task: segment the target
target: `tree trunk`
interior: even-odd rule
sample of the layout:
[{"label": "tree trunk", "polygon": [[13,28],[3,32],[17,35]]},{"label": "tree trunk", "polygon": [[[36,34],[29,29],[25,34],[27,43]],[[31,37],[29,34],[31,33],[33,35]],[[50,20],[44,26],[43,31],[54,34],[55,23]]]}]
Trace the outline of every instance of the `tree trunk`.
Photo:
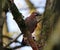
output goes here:
[{"label": "tree trunk", "polygon": [[[60,9],[60,6],[59,5],[60,5],[60,0],[47,0],[46,8],[43,17],[45,18],[43,19],[43,24],[42,25],[44,26],[42,27],[42,32],[41,32],[41,35],[42,36],[40,40],[42,40],[43,39],[43,41],[45,42],[45,45],[48,40],[50,40],[53,38],[49,39],[50,36],[52,35],[54,36],[53,33],[55,34],[55,32],[52,31],[55,31],[55,30],[58,31],[58,29],[54,27],[56,27],[59,25],[57,23],[59,23],[58,19],[59,20],[60,17],[60,14],[59,13],[60,13],[60,10],[59,9]],[[45,47],[44,50],[51,50],[51,48]],[[56,35],[58,36],[56,31]],[[47,43],[48,45],[47,46],[49,45],[49,43]],[[49,47],[51,47],[50,45]],[[59,28],[60,29],[60,28]],[[56,29],[57,29],[57,30]],[[53,33],[52,32],[53,32]],[[59,34],[59,33],[58,34]],[[45,48],[46,48],[46,49]],[[47,49],[48,48],[48,49]]]},{"label": "tree trunk", "polygon": [[2,37],[2,30],[4,21],[4,17],[1,15],[3,14],[2,11],[2,0],[0,0],[0,48],[1,50],[3,46]]}]

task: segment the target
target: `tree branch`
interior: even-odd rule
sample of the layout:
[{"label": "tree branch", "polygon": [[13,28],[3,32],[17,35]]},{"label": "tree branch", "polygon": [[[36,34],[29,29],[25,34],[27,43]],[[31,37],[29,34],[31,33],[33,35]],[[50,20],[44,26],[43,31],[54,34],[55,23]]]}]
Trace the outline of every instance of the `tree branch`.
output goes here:
[{"label": "tree branch", "polygon": [[34,50],[38,50],[38,48],[36,42],[35,43],[30,33],[26,24],[25,25],[25,21],[24,21],[22,16],[23,16],[18,10],[15,4],[10,2],[11,1],[7,0],[9,4],[10,11],[11,11],[14,17],[14,19],[17,23],[19,27],[24,35],[25,37],[26,35],[27,39],[32,47],[33,49]]}]

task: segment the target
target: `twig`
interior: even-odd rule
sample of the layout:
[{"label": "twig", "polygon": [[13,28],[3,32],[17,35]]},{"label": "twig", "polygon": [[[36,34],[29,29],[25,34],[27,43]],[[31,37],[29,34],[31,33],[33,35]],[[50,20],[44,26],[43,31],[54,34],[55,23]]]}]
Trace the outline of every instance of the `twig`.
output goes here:
[{"label": "twig", "polygon": [[13,40],[13,38],[3,35],[2,37],[5,38],[10,39],[8,40]]},{"label": "twig", "polygon": [[30,13],[33,13],[31,12],[36,11],[36,7],[33,6],[35,5],[31,3],[30,0],[25,0],[27,4],[29,7]]},{"label": "twig", "polygon": [[[14,42],[18,42],[17,39],[23,34],[19,34],[14,40],[4,47],[7,47],[13,43]],[[20,41],[19,43],[21,43]]]}]

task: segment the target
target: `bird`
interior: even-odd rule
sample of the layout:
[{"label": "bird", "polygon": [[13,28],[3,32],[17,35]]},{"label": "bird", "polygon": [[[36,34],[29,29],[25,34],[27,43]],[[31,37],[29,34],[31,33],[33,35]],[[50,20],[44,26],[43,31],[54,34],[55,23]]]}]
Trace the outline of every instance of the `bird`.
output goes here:
[{"label": "bird", "polygon": [[25,19],[25,23],[27,26],[31,34],[32,33],[33,33],[35,29],[37,26],[38,21],[39,22],[38,18],[39,19],[41,15],[39,12],[32,12],[32,14],[28,17]]}]

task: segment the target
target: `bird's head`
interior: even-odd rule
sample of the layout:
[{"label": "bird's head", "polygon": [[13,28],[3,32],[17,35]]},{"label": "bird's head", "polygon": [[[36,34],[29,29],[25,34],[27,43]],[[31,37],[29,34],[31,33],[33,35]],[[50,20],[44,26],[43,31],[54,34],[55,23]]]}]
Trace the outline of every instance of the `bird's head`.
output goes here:
[{"label": "bird's head", "polygon": [[38,21],[37,22],[39,21],[42,14],[41,14],[38,12],[32,12],[31,16],[29,17],[34,18]]}]

